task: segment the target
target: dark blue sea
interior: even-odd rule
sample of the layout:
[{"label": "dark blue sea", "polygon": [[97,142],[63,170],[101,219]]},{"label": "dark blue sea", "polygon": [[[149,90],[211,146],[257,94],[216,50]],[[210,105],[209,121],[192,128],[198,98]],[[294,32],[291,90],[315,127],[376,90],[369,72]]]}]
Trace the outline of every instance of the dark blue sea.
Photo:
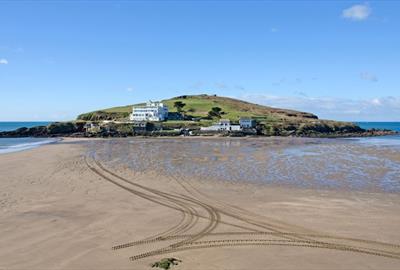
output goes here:
[{"label": "dark blue sea", "polygon": [[[358,139],[359,142],[369,144],[385,146],[400,146],[400,135],[395,135],[391,136],[384,136],[372,137],[362,138]],[[368,129],[386,129],[400,132],[400,122],[356,122],[361,128]]]},{"label": "dark blue sea", "polygon": [[[57,141],[56,139],[42,138],[31,138],[0,138],[0,154],[26,150],[38,147],[45,144],[53,143]],[[36,126],[46,126],[51,122],[0,122],[0,132],[5,131],[11,131],[22,127],[26,127],[28,128]]]},{"label": "dark blue sea", "polygon": [[3,131],[10,131],[15,130],[22,127],[26,127],[28,128],[36,126],[46,126],[51,122],[0,122],[0,132]]},{"label": "dark blue sea", "polygon": [[391,130],[398,131],[400,132],[400,122],[354,122],[357,124],[362,128],[367,129],[373,129],[371,128],[380,129],[387,129]]}]

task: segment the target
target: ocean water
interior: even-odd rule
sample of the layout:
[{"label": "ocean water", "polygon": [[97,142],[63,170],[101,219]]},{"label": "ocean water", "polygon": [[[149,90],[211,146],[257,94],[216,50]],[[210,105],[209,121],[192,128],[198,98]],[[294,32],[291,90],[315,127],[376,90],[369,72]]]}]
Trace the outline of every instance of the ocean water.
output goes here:
[{"label": "ocean water", "polygon": [[20,151],[31,149],[38,147],[42,145],[53,143],[54,143],[60,140],[59,139],[51,138],[32,138],[29,137],[25,138],[0,138],[0,154],[2,154]]},{"label": "ocean water", "polygon": [[[32,138],[29,137],[25,138],[0,138],[0,154],[2,154],[26,150],[38,147],[45,144],[53,143],[57,141],[57,139],[43,138]],[[28,128],[36,126],[44,126],[49,124],[51,122],[0,122],[0,132],[5,131],[11,131],[22,127],[26,127]]]},{"label": "ocean water", "polygon": [[400,122],[354,122],[357,124],[362,128],[367,129],[373,129],[371,128],[380,129],[387,129],[391,130],[398,131],[400,132]]},{"label": "ocean water", "polygon": [[[400,135],[395,135],[391,136],[387,136],[369,137],[357,139],[356,140],[358,143],[374,145],[379,146],[400,146]],[[400,122],[356,122],[361,128],[368,129],[373,129],[371,128],[380,129],[386,129],[400,132]]]},{"label": "ocean water", "polygon": [[10,131],[15,130],[22,127],[26,127],[28,128],[36,126],[47,126],[47,125],[52,122],[0,122],[0,132],[5,131]]}]

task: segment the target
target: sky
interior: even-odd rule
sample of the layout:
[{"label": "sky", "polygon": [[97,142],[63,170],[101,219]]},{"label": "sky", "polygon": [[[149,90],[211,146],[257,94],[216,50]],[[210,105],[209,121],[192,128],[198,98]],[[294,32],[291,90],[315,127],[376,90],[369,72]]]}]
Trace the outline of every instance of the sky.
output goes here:
[{"label": "sky", "polygon": [[137,103],[148,100],[159,100],[185,94],[214,94],[242,99],[264,105],[301,110],[317,114],[320,118],[350,121],[400,121],[400,1],[183,1],[2,1],[0,7],[0,121],[73,120],[78,114],[98,109]]}]

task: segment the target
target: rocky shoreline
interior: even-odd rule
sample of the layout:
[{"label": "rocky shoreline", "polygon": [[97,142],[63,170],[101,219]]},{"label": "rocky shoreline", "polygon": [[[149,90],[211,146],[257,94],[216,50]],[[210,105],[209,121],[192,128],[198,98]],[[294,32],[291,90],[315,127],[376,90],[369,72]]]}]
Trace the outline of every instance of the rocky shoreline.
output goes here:
[{"label": "rocky shoreline", "polygon": [[327,125],[321,125],[321,122],[317,125],[305,127],[288,126],[284,127],[275,127],[268,129],[256,129],[237,132],[202,132],[197,129],[189,130],[184,128],[170,129],[141,130],[135,131],[131,124],[119,124],[111,123],[101,128],[95,132],[90,132],[85,128],[86,122],[58,122],[43,126],[38,126],[30,128],[21,128],[11,131],[0,132],[0,138],[21,137],[115,137],[128,137],[135,136],[150,137],[173,136],[181,136],[185,135],[192,136],[229,136],[233,137],[262,136],[304,137],[327,138],[352,137],[370,137],[377,136],[396,135],[400,133],[395,131],[390,130],[374,129],[366,130],[354,125],[338,128],[336,127],[332,128]]}]

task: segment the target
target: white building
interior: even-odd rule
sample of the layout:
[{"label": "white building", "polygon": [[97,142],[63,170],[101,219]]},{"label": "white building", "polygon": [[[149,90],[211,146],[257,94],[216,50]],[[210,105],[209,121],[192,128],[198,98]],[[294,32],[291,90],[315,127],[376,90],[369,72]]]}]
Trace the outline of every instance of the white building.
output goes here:
[{"label": "white building", "polygon": [[231,125],[230,120],[226,119],[221,119],[219,122],[211,126],[207,127],[201,127],[200,130],[203,131],[240,131],[241,129],[240,125]]},{"label": "white building", "polygon": [[90,133],[96,133],[101,131],[101,126],[99,124],[90,122],[91,123],[86,123],[84,126],[84,128],[85,132]]},{"label": "white building", "polygon": [[241,127],[244,128],[254,128],[256,125],[256,121],[254,119],[248,118],[240,118],[239,122]]},{"label": "white building", "polygon": [[160,102],[156,102],[148,101],[145,106],[134,106],[130,118],[131,121],[163,121],[167,119],[168,115],[168,107],[162,103]]}]

